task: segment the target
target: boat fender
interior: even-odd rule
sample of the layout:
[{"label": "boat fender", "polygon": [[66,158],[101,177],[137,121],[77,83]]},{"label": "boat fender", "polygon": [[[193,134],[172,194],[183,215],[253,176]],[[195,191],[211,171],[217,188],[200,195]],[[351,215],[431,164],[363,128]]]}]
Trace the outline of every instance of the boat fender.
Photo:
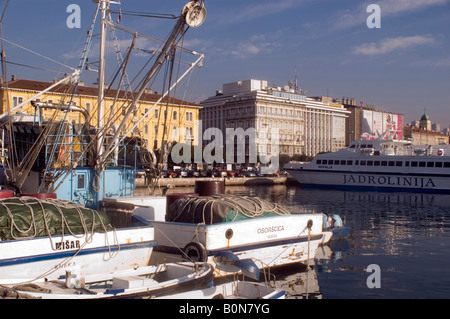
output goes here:
[{"label": "boat fender", "polygon": [[187,244],[183,250],[184,253],[187,258],[192,261],[197,262],[205,262],[207,259],[207,253],[205,247],[200,243],[191,242]]}]

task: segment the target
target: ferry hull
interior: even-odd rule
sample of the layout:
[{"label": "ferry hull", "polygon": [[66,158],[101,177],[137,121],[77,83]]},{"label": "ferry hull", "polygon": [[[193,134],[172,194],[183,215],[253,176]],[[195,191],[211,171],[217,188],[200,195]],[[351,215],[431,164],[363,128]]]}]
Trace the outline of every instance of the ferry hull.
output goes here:
[{"label": "ferry hull", "polygon": [[450,177],[445,175],[419,175],[396,173],[355,172],[333,171],[326,171],[302,169],[296,170],[290,168],[287,172],[301,184],[306,187],[321,187],[351,189],[366,189],[389,190],[396,190],[443,193],[450,193]]}]

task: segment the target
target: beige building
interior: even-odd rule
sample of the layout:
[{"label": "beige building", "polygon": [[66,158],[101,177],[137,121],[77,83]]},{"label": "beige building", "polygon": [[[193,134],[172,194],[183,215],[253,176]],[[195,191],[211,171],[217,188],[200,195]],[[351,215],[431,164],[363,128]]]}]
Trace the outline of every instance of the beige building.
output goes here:
[{"label": "beige building", "polygon": [[337,150],[345,145],[345,119],[349,113],[342,105],[318,98],[309,98],[303,92],[292,85],[283,87],[270,86],[263,80],[250,79],[245,81],[241,81],[225,84],[222,91],[217,91],[215,95],[199,103],[204,107],[200,112],[203,131],[209,128],[218,128],[225,134],[227,128],[248,130],[250,128],[254,128],[256,132],[256,146],[258,153],[272,154],[272,137],[275,131],[278,131],[279,143],[278,150],[280,154],[287,154],[291,156],[295,154],[302,154],[314,157],[317,153]]}]

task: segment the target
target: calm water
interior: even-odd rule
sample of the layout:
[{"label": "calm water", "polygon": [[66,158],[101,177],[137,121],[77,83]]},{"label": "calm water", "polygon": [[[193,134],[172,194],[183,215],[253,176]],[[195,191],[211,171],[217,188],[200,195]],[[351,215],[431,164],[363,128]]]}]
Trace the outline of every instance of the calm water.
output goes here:
[{"label": "calm water", "polygon": [[[309,272],[298,266],[287,267],[276,271],[277,284],[284,287],[291,295],[303,295],[308,291],[309,297],[332,298],[450,298],[450,195],[409,193],[365,192],[330,190],[304,189],[298,186],[281,186],[227,187],[226,192],[230,194],[256,196],[285,205],[294,213],[308,213],[333,212],[339,214],[346,225],[352,228],[351,237],[346,241],[333,242],[319,250],[315,267]],[[380,270],[380,288],[368,288],[367,283],[368,277],[373,274],[365,270],[372,264],[378,265]],[[179,192],[193,191],[192,189],[179,188],[170,191]]]}]

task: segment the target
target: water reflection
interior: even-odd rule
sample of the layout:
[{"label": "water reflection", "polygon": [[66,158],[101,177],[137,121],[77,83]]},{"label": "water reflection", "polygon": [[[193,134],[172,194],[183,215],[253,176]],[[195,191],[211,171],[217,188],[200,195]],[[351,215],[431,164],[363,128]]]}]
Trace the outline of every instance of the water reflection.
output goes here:
[{"label": "water reflection", "polygon": [[[313,213],[332,212],[340,215],[345,225],[351,227],[352,231],[349,240],[333,242],[319,250],[313,269],[310,272],[294,267],[276,269],[277,284],[289,288],[290,298],[304,298],[307,291],[310,296],[328,298],[450,298],[450,270],[447,266],[450,261],[450,195],[397,192],[367,192],[308,189],[292,186],[276,185],[274,186],[235,186],[226,188],[226,193],[238,195],[257,196],[285,206],[295,213]],[[368,275],[366,269],[369,264],[376,264],[380,266],[382,275],[382,284],[380,289],[368,289],[366,282]],[[176,188],[168,191],[173,193],[192,192],[194,188]]]}]

